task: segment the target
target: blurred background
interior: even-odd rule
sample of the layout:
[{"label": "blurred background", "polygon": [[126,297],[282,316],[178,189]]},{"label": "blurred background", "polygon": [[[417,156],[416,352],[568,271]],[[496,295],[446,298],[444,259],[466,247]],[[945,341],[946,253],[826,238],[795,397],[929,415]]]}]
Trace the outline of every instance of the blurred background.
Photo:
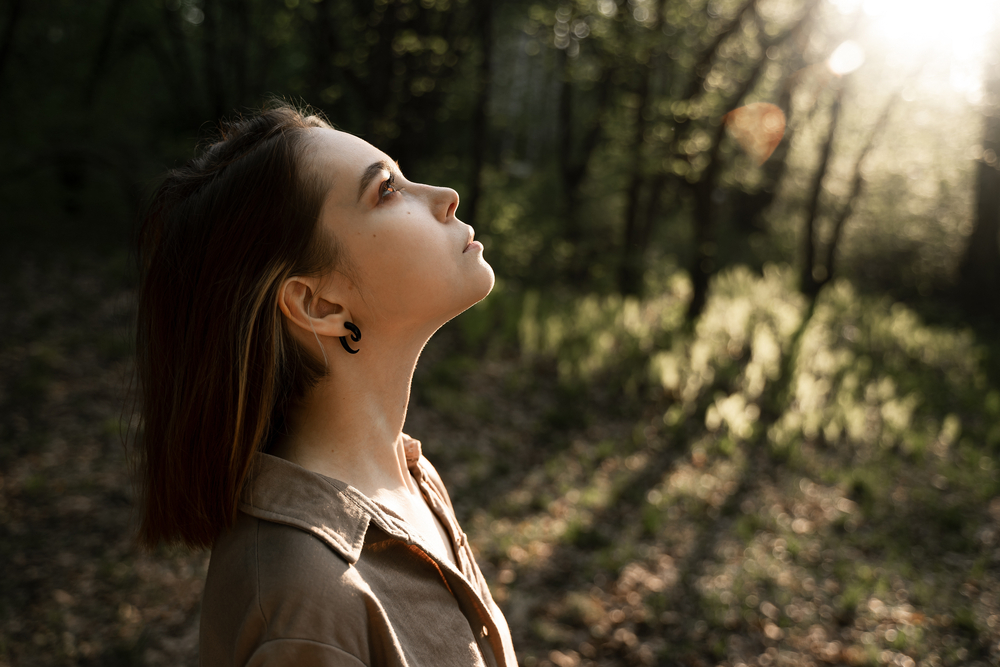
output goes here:
[{"label": "blurred background", "polygon": [[1000,10],[994,0],[503,0],[5,0],[0,6],[0,567],[0,665],[196,665],[199,599],[208,555],[170,547],[143,554],[132,545],[134,496],[125,441],[131,429],[132,235],[136,218],[163,170],[188,160],[217,119],[258,108],[271,96],[311,105],[396,158],[409,179],[455,187],[499,280],[492,296],[445,327],[428,345],[417,373],[407,425],[447,483],[525,665],[727,665],[986,665],[1000,662],[1000,376]]}]

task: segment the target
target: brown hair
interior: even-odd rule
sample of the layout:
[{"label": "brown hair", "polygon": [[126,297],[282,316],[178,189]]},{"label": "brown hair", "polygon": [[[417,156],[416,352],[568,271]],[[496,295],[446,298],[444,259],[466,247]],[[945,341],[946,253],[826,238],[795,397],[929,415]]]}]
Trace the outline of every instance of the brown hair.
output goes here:
[{"label": "brown hair", "polygon": [[325,121],[284,105],[274,105],[257,114],[221,124],[217,138],[186,166],[169,171],[153,199],[139,232],[138,252],[140,275],[136,335],[136,361],[142,424],[137,446],[142,502],[138,541],[149,548],[162,541],[206,548],[235,521],[239,496],[253,468],[254,457],[282,427],[289,406],[325,373],[324,365],[294,342],[276,303],[283,280],[293,275],[314,275],[337,266],[340,251],[317,222],[327,189],[301,168],[304,133],[311,127],[329,127]]}]

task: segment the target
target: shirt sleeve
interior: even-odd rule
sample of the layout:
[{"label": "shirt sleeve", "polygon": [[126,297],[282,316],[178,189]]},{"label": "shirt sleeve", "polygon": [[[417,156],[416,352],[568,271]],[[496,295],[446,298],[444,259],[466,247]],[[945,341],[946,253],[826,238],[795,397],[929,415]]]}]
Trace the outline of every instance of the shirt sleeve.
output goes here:
[{"label": "shirt sleeve", "polygon": [[247,667],[283,667],[291,665],[308,665],[312,667],[366,667],[361,660],[337,647],[308,639],[299,639],[281,638],[264,642],[254,652],[246,663]]}]

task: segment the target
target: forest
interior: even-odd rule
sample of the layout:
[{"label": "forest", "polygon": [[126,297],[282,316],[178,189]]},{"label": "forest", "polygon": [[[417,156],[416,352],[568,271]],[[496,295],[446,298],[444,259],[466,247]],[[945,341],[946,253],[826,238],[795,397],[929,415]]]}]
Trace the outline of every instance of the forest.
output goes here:
[{"label": "forest", "polygon": [[1000,661],[1000,57],[1000,6],[992,0],[156,0],[3,0],[0,10],[0,563],[0,665],[197,665],[199,603],[209,552],[136,547],[132,445],[137,430],[132,370],[136,223],[165,170],[189,160],[218,121],[282,100],[313,109],[394,157],[409,180],[451,186],[461,195],[458,217],[474,226],[498,279],[492,294],[434,335],[417,366],[406,428],[442,474],[525,667],[676,665],[695,667],[994,665]]}]

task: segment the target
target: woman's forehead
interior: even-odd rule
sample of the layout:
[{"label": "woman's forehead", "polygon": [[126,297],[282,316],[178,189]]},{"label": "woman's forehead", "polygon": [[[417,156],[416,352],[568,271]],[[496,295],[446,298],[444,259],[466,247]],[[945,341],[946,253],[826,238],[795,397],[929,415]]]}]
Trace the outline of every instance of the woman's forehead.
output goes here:
[{"label": "woman's forehead", "polygon": [[325,128],[312,128],[307,133],[305,159],[310,168],[322,181],[330,184],[332,197],[350,197],[357,192],[358,183],[371,163],[387,160],[387,156],[369,143],[351,134],[337,130]]}]

